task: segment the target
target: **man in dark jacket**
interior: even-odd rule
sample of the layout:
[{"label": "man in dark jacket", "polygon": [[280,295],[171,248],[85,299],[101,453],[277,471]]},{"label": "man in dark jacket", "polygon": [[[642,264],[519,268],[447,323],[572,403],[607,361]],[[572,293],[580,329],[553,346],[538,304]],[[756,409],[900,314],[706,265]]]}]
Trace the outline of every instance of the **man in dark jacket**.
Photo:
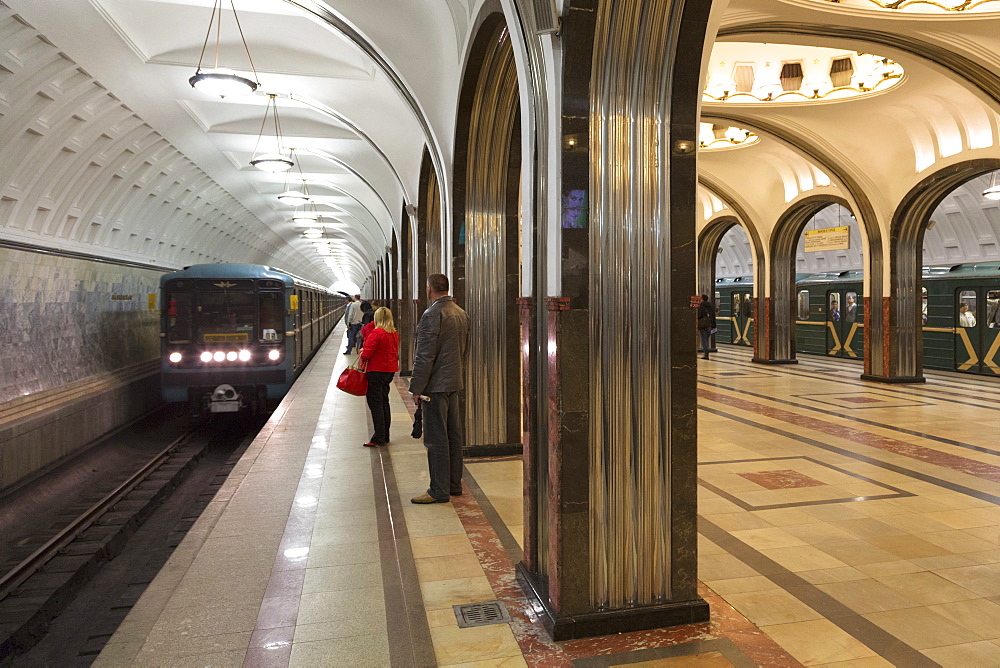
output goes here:
[{"label": "man in dark jacket", "polygon": [[697,325],[700,337],[703,355],[703,359],[709,359],[710,341],[712,331],[716,329],[716,319],[714,306],[706,293],[701,296],[701,302],[698,307],[697,318]]},{"label": "man in dark jacket", "polygon": [[430,305],[421,317],[417,327],[410,391],[416,404],[420,405],[421,397],[427,397],[422,405],[424,441],[427,451],[430,480],[430,487],[426,493],[410,500],[417,504],[442,503],[450,501],[450,496],[462,495],[463,449],[464,444],[463,417],[458,395],[464,387],[469,335],[469,318],[449,294],[449,280],[442,274],[431,274],[427,280],[427,294]]}]

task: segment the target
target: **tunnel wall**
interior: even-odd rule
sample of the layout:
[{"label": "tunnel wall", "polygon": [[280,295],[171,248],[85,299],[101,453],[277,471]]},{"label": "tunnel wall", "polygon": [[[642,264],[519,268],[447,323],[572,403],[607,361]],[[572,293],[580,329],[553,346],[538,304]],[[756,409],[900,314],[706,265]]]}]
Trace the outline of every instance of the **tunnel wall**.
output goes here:
[{"label": "tunnel wall", "polygon": [[149,309],[147,295],[157,293],[160,270],[5,248],[0,248],[0,330],[4,339],[0,351],[0,490],[32,477],[102,435],[146,413],[160,403],[158,387],[158,311]]}]

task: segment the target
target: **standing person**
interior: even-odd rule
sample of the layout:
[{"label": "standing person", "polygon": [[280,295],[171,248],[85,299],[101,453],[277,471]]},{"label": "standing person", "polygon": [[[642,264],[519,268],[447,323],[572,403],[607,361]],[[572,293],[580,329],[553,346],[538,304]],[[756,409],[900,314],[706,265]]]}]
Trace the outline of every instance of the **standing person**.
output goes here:
[{"label": "standing person", "polygon": [[374,326],[367,334],[360,356],[366,363],[365,369],[368,382],[368,389],[366,395],[367,403],[372,416],[374,431],[370,441],[362,444],[368,448],[388,444],[391,419],[389,400],[389,389],[394,375],[398,370],[398,355],[399,335],[395,328],[391,311],[383,306],[374,312],[373,321]]},{"label": "standing person", "polygon": [[460,391],[464,389],[464,376],[466,366],[470,323],[468,315],[457,305],[449,294],[449,280],[442,274],[431,274],[427,280],[427,295],[430,305],[420,318],[416,332],[414,359],[410,390],[415,404],[420,405],[422,395],[430,398],[422,404],[424,442],[427,452],[430,480],[430,487],[426,493],[411,499],[414,504],[443,503],[462,493],[463,453],[464,439],[461,407],[459,401]]},{"label": "standing person", "polygon": [[846,309],[845,320],[848,322],[855,322],[856,320],[857,310],[856,297],[851,293],[846,294]]},{"label": "standing person", "polygon": [[356,345],[359,352],[364,344],[364,338],[367,332],[366,327],[374,321],[374,309],[370,301],[363,299],[360,303],[360,309],[362,315],[360,325],[356,334]]},{"label": "standing person", "polygon": [[361,310],[360,293],[355,298],[350,307],[349,312],[345,317],[348,323],[347,342],[347,349],[343,354],[350,354],[355,345],[357,336],[360,331],[362,324],[363,314]]},{"label": "standing person", "polygon": [[697,326],[700,337],[703,354],[703,359],[709,360],[710,339],[712,330],[716,328],[716,320],[714,307],[707,294],[702,294],[697,313]]},{"label": "standing person", "polygon": [[959,326],[965,328],[971,328],[976,326],[976,319],[974,314],[968,309],[970,308],[969,304],[961,301],[959,309]]}]

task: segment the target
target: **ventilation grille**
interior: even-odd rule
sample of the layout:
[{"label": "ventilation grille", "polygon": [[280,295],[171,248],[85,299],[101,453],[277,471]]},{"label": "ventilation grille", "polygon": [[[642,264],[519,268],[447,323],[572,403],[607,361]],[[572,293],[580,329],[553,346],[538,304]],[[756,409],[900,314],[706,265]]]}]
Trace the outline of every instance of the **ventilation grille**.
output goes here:
[{"label": "ventilation grille", "polygon": [[464,628],[497,624],[511,622],[509,614],[503,603],[498,601],[453,606],[459,628]]},{"label": "ventilation grille", "polygon": [[533,9],[537,34],[558,33],[559,29],[559,19],[554,0],[532,0],[531,5]]}]

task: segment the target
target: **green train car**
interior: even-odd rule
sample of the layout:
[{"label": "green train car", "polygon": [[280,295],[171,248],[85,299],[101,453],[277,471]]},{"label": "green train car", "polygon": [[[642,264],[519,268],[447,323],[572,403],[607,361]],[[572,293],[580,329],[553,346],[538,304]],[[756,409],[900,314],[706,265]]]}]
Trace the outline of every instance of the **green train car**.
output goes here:
[{"label": "green train car", "polygon": [[722,343],[752,347],[754,334],[753,276],[741,276],[739,277],[721,278],[716,281],[716,289],[714,297],[717,323],[716,343]]},{"label": "green train car", "polygon": [[[1000,263],[974,265],[966,264],[925,267],[923,271],[923,359],[925,368],[995,376],[1000,375]],[[796,277],[797,310],[796,317],[796,353],[856,359],[864,359],[863,271],[845,271],[802,275]],[[715,297],[718,319],[717,342],[752,346],[753,327],[752,316],[753,284],[750,277],[717,279]]]}]

